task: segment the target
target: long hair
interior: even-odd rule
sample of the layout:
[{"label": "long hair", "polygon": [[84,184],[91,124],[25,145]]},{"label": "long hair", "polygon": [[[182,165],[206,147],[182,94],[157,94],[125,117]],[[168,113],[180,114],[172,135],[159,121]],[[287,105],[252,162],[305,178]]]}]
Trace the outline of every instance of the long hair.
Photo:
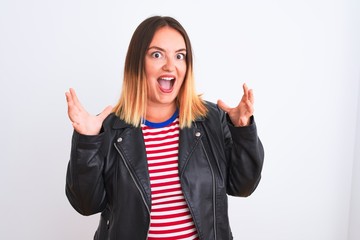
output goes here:
[{"label": "long hair", "polygon": [[178,31],[184,39],[186,47],[186,65],[187,67],[185,77],[176,99],[177,106],[179,109],[179,118],[180,128],[190,127],[192,122],[197,118],[206,116],[207,110],[204,102],[196,92],[195,87],[193,69],[193,58],[190,40],[185,30],[178,21],[170,17],[155,16],[146,19],[137,27],[131,39],[126,56],[124,70],[124,76],[121,94],[120,98],[113,110],[115,114],[126,122],[137,127],[141,125],[141,122],[146,113],[147,93],[147,85],[145,73],[145,56],[155,33],[159,29],[163,27],[168,26]]}]

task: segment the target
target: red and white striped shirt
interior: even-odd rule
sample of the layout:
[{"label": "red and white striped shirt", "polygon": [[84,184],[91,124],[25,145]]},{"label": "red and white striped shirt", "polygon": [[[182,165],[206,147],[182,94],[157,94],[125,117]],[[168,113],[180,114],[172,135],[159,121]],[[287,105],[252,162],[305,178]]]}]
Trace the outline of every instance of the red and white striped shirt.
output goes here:
[{"label": "red and white striped shirt", "polygon": [[145,144],[150,178],[152,202],[150,227],[148,237],[149,240],[186,240],[191,240],[198,239],[197,232],[194,223],[183,194],[181,187],[179,178],[178,165],[179,126],[179,125],[177,114],[164,123],[153,123],[146,121],[142,128]]}]

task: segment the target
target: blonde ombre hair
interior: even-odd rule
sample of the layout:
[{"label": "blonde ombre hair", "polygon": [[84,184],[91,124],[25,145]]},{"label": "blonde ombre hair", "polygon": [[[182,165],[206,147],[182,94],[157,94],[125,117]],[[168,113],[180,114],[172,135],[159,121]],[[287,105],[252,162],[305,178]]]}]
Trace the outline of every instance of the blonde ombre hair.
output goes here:
[{"label": "blonde ombre hair", "polygon": [[162,27],[168,26],[178,31],[183,36],[186,47],[186,64],[187,66],[185,78],[176,99],[177,106],[179,109],[179,116],[180,128],[190,127],[192,122],[197,118],[206,116],[207,110],[205,104],[200,95],[196,94],[193,70],[193,58],[190,40],[185,30],[178,21],[173,18],[169,17],[154,16],[144,20],[136,29],[131,39],[128,49],[125,61],[123,85],[120,98],[113,110],[115,114],[126,122],[137,127],[141,125],[141,122],[146,114],[147,98],[147,84],[145,74],[145,56],[149,46],[156,31]]}]

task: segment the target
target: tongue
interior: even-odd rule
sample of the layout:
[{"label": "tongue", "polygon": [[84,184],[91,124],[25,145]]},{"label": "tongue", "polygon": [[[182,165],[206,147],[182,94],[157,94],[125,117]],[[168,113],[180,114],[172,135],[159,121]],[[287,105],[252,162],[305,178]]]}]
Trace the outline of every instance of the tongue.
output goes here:
[{"label": "tongue", "polygon": [[167,90],[171,89],[172,85],[171,87],[171,81],[167,80],[159,79],[158,81],[160,85],[161,88]]}]

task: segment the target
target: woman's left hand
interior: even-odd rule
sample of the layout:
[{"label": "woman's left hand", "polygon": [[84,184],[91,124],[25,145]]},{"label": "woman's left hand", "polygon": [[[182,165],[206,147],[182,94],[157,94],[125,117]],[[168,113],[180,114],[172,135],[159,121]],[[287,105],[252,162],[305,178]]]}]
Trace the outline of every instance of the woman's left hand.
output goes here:
[{"label": "woman's left hand", "polygon": [[219,108],[226,112],[229,116],[234,126],[239,127],[244,126],[248,126],[250,123],[250,119],[253,114],[254,110],[253,103],[254,105],[254,97],[252,89],[249,90],[246,84],[244,82],[243,87],[243,89],[244,93],[239,104],[236,107],[232,108],[225,104],[222,100],[218,100],[217,104],[218,104]]}]

